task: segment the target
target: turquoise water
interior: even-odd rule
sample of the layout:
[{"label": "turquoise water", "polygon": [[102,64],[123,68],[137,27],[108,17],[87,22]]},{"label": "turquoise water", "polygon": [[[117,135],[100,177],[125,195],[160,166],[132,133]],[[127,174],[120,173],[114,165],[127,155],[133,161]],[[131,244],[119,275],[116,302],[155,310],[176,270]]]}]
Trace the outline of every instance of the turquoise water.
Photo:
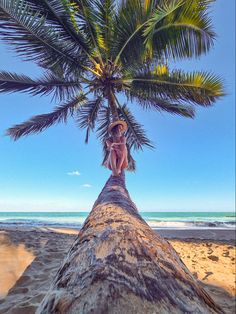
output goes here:
[{"label": "turquoise water", "polygon": [[[229,229],[235,228],[235,214],[232,212],[209,212],[211,213],[203,212],[140,212],[141,215],[152,228],[185,228],[189,229],[196,228],[218,228]],[[47,226],[76,227],[81,227],[89,213],[87,212],[0,212],[0,225],[16,225],[39,226]]]}]

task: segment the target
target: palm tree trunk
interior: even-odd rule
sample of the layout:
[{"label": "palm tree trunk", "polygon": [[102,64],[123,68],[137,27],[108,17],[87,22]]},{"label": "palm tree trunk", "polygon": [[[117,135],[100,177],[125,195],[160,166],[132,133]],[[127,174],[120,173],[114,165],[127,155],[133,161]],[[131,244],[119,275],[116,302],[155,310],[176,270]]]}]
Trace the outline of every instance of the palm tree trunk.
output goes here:
[{"label": "palm tree trunk", "polygon": [[94,205],[79,234],[57,274],[47,294],[36,312],[41,314],[64,313],[78,314],[87,313],[104,314],[109,313],[136,314],[171,313],[175,314],[180,313],[223,313],[188,270],[170,244],[149,227],[139,214],[126,189],[124,174],[118,177],[110,177]]},{"label": "palm tree trunk", "polygon": [[111,110],[112,118],[113,122],[119,120],[119,116],[116,105],[114,97],[114,92],[110,87],[107,92],[107,95],[108,105]]}]

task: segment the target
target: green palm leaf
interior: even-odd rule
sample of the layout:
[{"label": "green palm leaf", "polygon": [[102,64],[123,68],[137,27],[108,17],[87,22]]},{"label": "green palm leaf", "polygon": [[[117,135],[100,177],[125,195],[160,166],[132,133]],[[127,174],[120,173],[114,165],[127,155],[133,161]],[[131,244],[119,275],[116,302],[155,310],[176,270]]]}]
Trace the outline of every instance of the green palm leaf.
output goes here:
[{"label": "green palm leaf", "polygon": [[80,82],[72,81],[68,81],[64,79],[56,77],[55,75],[49,72],[45,74],[43,78],[35,80],[25,75],[20,75],[13,73],[2,71],[0,74],[0,93],[7,92],[26,92],[32,95],[48,95],[52,93],[54,98],[58,98],[61,100],[65,98],[68,98],[72,96],[81,89]]},{"label": "green palm leaf", "polygon": [[141,73],[132,79],[122,81],[125,83],[130,83],[130,91],[134,90],[140,94],[152,98],[158,97],[159,98],[174,100],[174,101],[179,100],[190,102],[197,105],[208,106],[212,105],[218,98],[224,95],[224,92],[221,78],[210,73],[204,72],[194,72],[186,73],[180,70],[176,70],[162,75],[154,74],[156,73],[149,71]]},{"label": "green palm leaf", "polygon": [[29,5],[33,10],[40,11],[46,18],[48,23],[56,29],[65,39],[69,39],[73,40],[80,46],[82,50],[89,54],[90,48],[87,42],[86,35],[81,32],[78,26],[77,20],[74,20],[71,16],[70,6],[70,2],[66,0],[40,0],[42,1],[34,0],[26,0]]},{"label": "green palm leaf", "polygon": [[138,63],[140,64],[144,61],[143,56],[145,48],[144,45],[144,40],[142,36],[142,27],[146,21],[146,14],[143,9],[142,1],[136,0],[127,0],[121,2],[119,8],[116,20],[114,24],[114,37],[113,44],[111,52],[112,58],[116,60],[117,64],[119,60],[124,66],[134,63]]},{"label": "green palm leaf", "polygon": [[96,131],[97,133],[97,135],[101,142],[103,150],[103,156],[102,165],[104,165],[106,160],[107,160],[109,153],[106,147],[106,141],[110,136],[109,132],[108,131],[109,126],[112,121],[112,116],[110,107],[102,106],[98,113],[98,126]]},{"label": "green palm leaf", "polygon": [[39,133],[43,131],[51,126],[56,123],[63,122],[67,122],[68,117],[73,115],[75,110],[87,102],[86,95],[82,95],[74,98],[67,103],[63,105],[57,106],[52,112],[35,116],[21,124],[18,124],[8,129],[6,134],[13,138],[15,140],[19,139],[20,137],[35,133]]},{"label": "green palm leaf", "polygon": [[89,44],[92,48],[92,56],[100,61],[100,63],[103,63],[101,50],[100,49],[99,36],[99,32],[97,32],[98,26],[98,22],[95,9],[94,0],[81,0],[75,2],[80,5],[79,6],[81,12],[80,17],[80,28],[83,33],[87,35],[87,39]]},{"label": "green palm leaf", "polygon": [[10,45],[14,47],[14,50],[26,60],[34,60],[41,66],[49,68],[56,64],[59,64],[63,67],[64,71],[73,69],[74,67],[83,69],[82,62],[85,63],[86,59],[81,53],[78,47],[70,40],[65,40],[65,38],[61,38],[60,34],[46,24],[46,17],[42,15],[39,11],[35,12],[28,6],[26,1],[22,0],[0,0],[0,35],[2,40],[7,42]]},{"label": "green palm leaf", "polygon": [[89,136],[90,132],[94,130],[97,119],[98,113],[103,103],[103,96],[102,98],[101,96],[96,99],[92,101],[87,102],[84,106],[80,107],[77,112],[77,121],[80,128],[82,128],[86,129],[86,135],[85,142],[87,145],[89,138]]},{"label": "green palm leaf", "polygon": [[129,145],[127,145],[128,159],[128,165],[127,170],[133,172],[137,171],[136,170],[136,164],[135,160],[132,155],[131,153],[131,149],[130,149]]},{"label": "green palm leaf", "polygon": [[197,56],[207,52],[212,45],[215,34],[212,28],[211,21],[207,13],[208,6],[211,1],[199,0],[184,1],[180,0],[174,0],[170,2],[161,1],[151,17],[146,23],[144,31],[145,43],[148,50],[154,56],[162,57],[163,55],[167,58],[181,58]]},{"label": "green palm leaf", "polygon": [[144,109],[151,110],[155,110],[160,112],[163,111],[173,114],[178,115],[189,118],[194,118],[195,114],[195,109],[191,106],[185,105],[180,102],[176,102],[174,103],[169,100],[165,100],[161,98],[156,98],[158,97],[152,98],[147,96],[146,97],[144,92],[140,93],[140,90],[136,91],[132,88],[132,92],[128,91],[126,93],[126,97],[133,102],[140,104]]},{"label": "green palm leaf", "polygon": [[211,21],[207,12],[209,5],[212,1],[202,0],[195,0],[185,1],[181,0],[165,1],[148,1],[128,0],[122,2],[115,27],[116,39],[113,53],[116,57],[116,64],[119,60],[125,65],[129,65],[133,63],[141,63],[148,60],[160,60],[164,56],[167,58],[183,58],[187,57],[198,56],[208,51],[212,45],[215,34],[212,29]]},{"label": "green palm leaf", "polygon": [[112,46],[114,30],[114,26],[116,13],[115,14],[116,6],[116,2],[113,0],[94,0],[94,4],[96,12],[97,26],[96,30],[97,32],[98,46],[103,50],[107,60],[111,57],[110,55],[110,51]]},{"label": "green palm leaf", "polygon": [[112,120],[112,115],[110,107],[102,106],[98,113],[98,120],[99,124],[97,128],[97,134],[102,143],[105,143],[106,140],[110,135],[108,131],[109,125],[111,124]]},{"label": "green palm leaf", "polygon": [[131,112],[127,107],[126,105],[122,105],[124,106],[119,106],[119,117],[126,121],[128,128],[126,132],[127,143],[130,148],[134,148],[136,150],[142,150],[144,145],[150,148],[154,148],[154,147],[146,135],[142,125],[139,124],[134,117]]}]

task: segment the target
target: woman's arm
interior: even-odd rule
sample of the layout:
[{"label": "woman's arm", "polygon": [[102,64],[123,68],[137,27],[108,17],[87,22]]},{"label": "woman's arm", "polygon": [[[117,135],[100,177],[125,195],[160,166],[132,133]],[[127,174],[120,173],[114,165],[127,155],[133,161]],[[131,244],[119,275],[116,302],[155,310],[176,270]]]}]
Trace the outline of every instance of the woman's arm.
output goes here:
[{"label": "woman's arm", "polygon": [[122,145],[126,144],[126,140],[125,136],[122,136],[120,140],[120,142],[113,142],[111,145],[111,146],[116,145]]},{"label": "woman's arm", "polygon": [[113,143],[112,142],[110,138],[109,137],[106,141],[106,145],[109,151],[111,148]]}]

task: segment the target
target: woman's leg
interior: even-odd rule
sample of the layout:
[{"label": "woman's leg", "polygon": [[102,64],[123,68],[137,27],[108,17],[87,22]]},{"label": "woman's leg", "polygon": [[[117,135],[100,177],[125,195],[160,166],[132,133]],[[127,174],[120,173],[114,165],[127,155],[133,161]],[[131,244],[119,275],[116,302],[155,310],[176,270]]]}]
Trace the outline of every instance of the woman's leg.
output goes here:
[{"label": "woman's leg", "polygon": [[127,167],[124,167],[126,156],[126,154],[124,150],[122,150],[120,155],[118,159],[117,167],[117,171],[119,175],[123,169]]},{"label": "woman's leg", "polygon": [[115,150],[111,150],[110,153],[109,159],[110,158],[109,162],[112,170],[112,173],[115,177],[116,176],[120,173],[118,173],[117,164],[117,156]]}]

